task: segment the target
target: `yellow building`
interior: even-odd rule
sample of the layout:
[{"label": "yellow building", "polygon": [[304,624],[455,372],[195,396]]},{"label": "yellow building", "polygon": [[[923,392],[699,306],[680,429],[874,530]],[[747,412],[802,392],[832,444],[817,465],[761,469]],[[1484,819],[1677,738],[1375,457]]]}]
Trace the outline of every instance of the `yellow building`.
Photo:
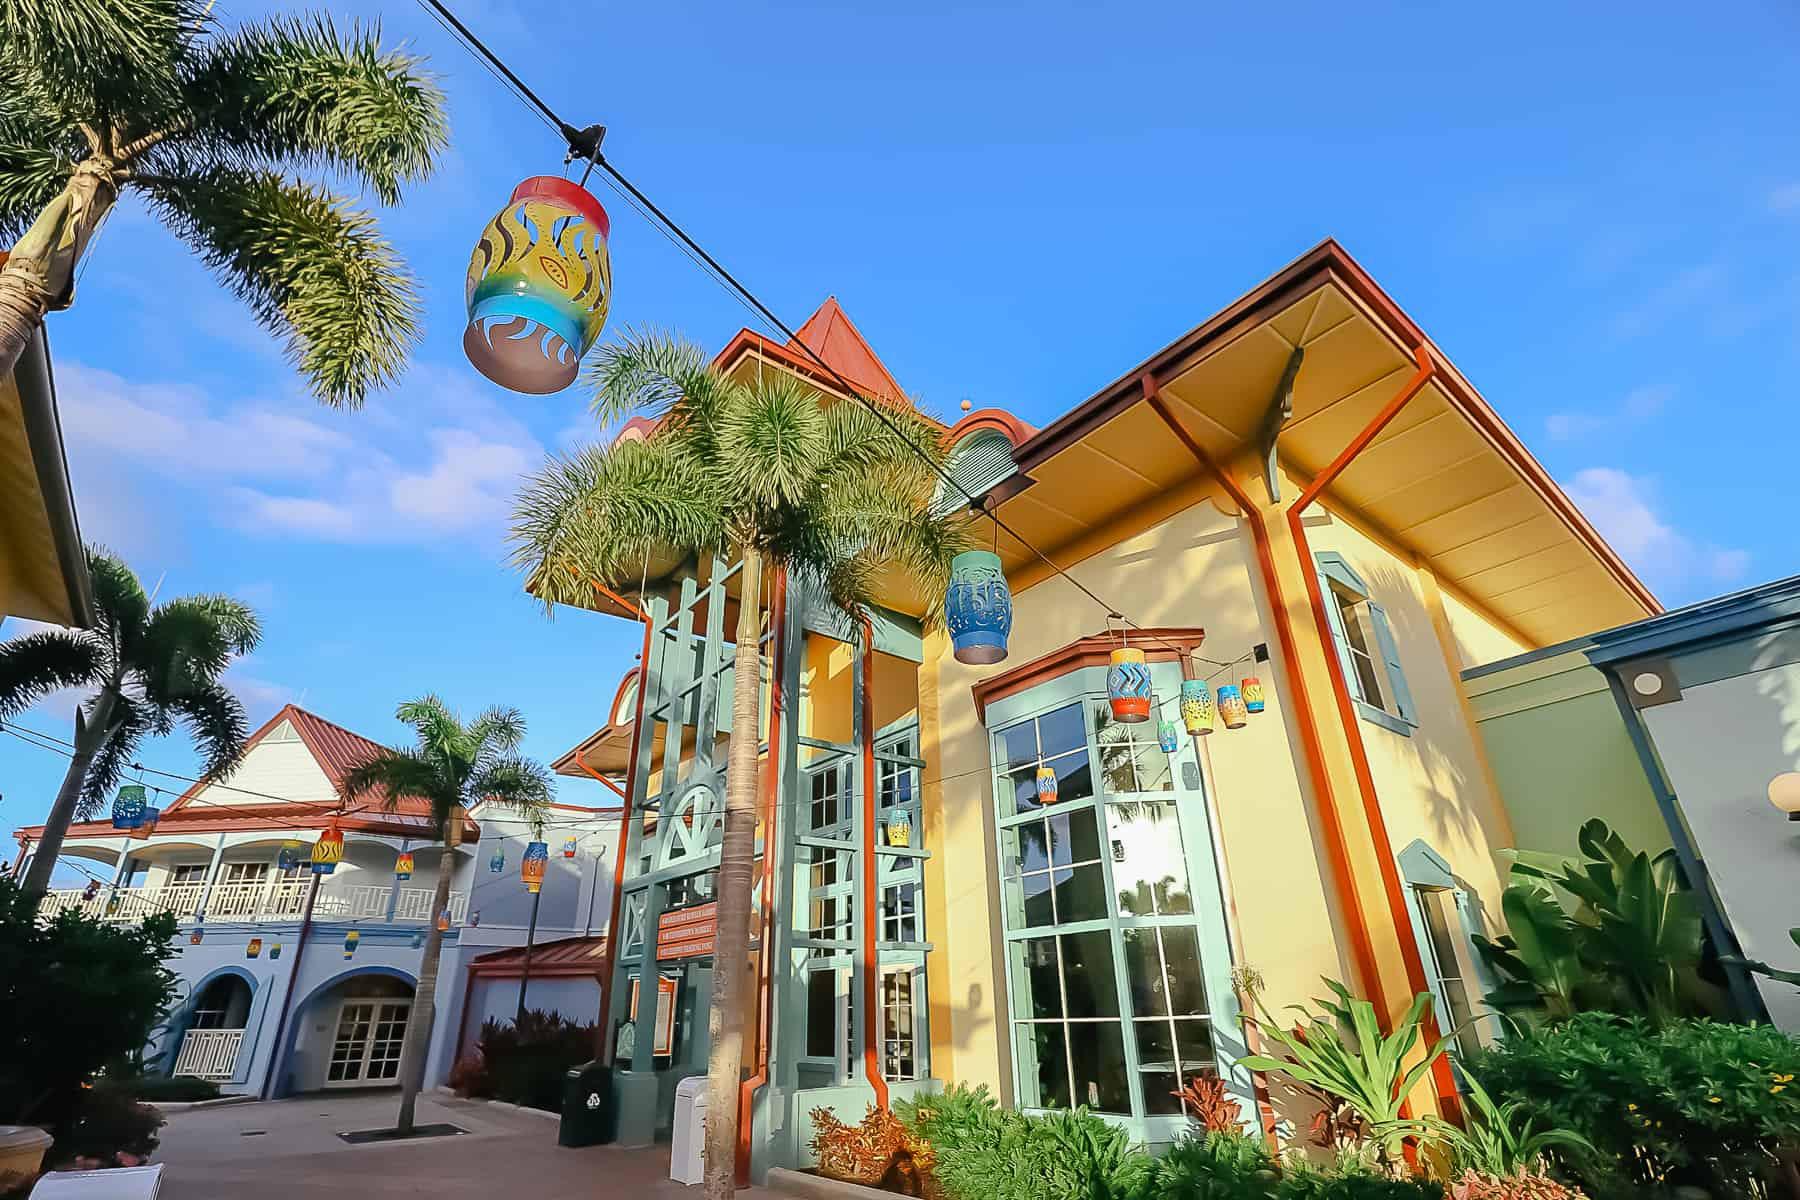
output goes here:
[{"label": "yellow building", "polygon": [[[948,432],[958,479],[993,513],[1014,615],[1006,661],[981,667],[956,661],[948,634],[922,628],[917,601],[897,594],[865,640],[816,602],[781,591],[767,628],[763,855],[775,865],[758,891],[755,1038],[745,1101],[755,1168],[804,1160],[808,1110],[955,1081],[986,1084],[1021,1108],[1089,1104],[1155,1145],[1181,1126],[1175,1086],[1212,1068],[1249,1094],[1234,968],[1259,972],[1271,1010],[1322,993],[1321,976],[1342,980],[1391,1019],[1427,988],[1460,1024],[1484,988],[1468,935],[1495,927],[1501,886],[1493,851],[1513,843],[1462,685],[1465,669],[1658,612],[1654,599],[1448,360],[1337,244],[1327,241],[1040,431],[999,410],[970,413]],[[705,916],[728,719],[730,564],[653,565],[641,594],[597,598],[596,609],[646,618],[645,657],[600,733],[566,757],[560,769],[619,775],[634,817],[620,865],[622,908],[612,1019],[625,1108],[666,1113],[678,1077],[704,1069],[704,1003],[713,964],[686,931]],[[899,387],[831,301],[799,333],[860,390],[896,401]],[[1122,645],[1144,652],[1155,709],[1143,724],[1115,721],[1106,702],[1109,658]],[[1183,682],[1213,698],[1254,676],[1264,709],[1192,736],[1179,725]],[[796,351],[744,332],[717,360],[725,370],[795,369],[842,402]],[[861,898],[874,892],[878,930],[871,974]],[[864,875],[865,845],[880,832],[876,872]],[[668,990],[667,1011],[625,1000]],[[661,1118],[624,1130],[627,1139],[653,1137]],[[1040,801],[1038,778],[1055,776],[1055,800]]]}]

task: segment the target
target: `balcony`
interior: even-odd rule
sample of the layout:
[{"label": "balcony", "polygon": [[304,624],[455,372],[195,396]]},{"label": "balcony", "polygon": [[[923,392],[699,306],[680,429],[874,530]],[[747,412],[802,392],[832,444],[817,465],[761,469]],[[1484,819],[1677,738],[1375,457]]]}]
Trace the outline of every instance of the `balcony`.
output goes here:
[{"label": "balcony", "polygon": [[[280,878],[271,883],[221,884],[214,886],[208,901],[204,882],[116,889],[110,900],[104,887],[89,897],[85,889],[54,890],[46,893],[39,912],[48,917],[73,908],[93,918],[134,924],[157,912],[169,912],[185,923],[201,918],[201,905],[206,904],[204,919],[217,922],[298,921],[304,914],[309,881],[304,878]],[[388,920],[390,898],[393,904],[393,922],[423,924],[431,919],[432,888],[395,888],[385,885],[321,886],[314,907],[314,920]],[[467,914],[468,894],[454,891],[448,898],[452,925],[462,925]]]},{"label": "balcony", "polygon": [[173,1072],[177,1076],[189,1076],[218,1081],[231,1080],[245,1029],[191,1029],[184,1035]]}]

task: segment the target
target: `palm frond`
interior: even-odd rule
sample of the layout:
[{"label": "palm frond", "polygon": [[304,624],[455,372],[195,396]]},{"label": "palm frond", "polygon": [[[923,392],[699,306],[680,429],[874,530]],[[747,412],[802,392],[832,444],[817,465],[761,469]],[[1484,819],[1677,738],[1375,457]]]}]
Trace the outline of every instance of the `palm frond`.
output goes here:
[{"label": "palm frond", "polygon": [[684,552],[719,549],[725,541],[717,476],[687,454],[676,440],[660,437],[584,448],[566,456],[553,456],[515,497],[513,524],[508,538],[511,561],[528,575],[536,595],[547,603],[583,603],[590,600],[593,582],[612,585],[628,579],[635,585],[644,561],[666,547]]},{"label": "palm frond", "polygon": [[[175,65],[188,44],[209,27],[212,4],[193,0],[0,0],[0,45],[17,61],[30,64],[34,76],[57,93],[65,105],[86,117],[166,106],[175,93]],[[5,74],[9,87],[14,75]]]},{"label": "palm frond", "polygon": [[722,489],[740,505],[764,509],[802,503],[815,478],[826,447],[826,420],[816,390],[787,372],[779,372],[734,395],[721,411],[717,423],[718,454],[714,469],[723,473]]},{"label": "palm frond", "polygon": [[496,759],[468,780],[468,792],[474,798],[504,805],[527,819],[536,833],[542,833],[543,812],[551,796],[551,775],[547,768],[534,760],[513,756]]},{"label": "palm frond", "polygon": [[150,612],[150,601],[137,577],[124,562],[102,548],[90,546],[86,552],[94,592],[97,621],[95,631],[106,650],[107,670],[117,670],[132,652]]},{"label": "palm frond", "polygon": [[590,409],[603,426],[637,414],[681,426],[707,425],[730,386],[710,365],[710,357],[702,347],[665,330],[629,327],[594,351],[582,373],[582,383],[591,391]]},{"label": "palm frond", "polygon": [[244,604],[224,595],[199,595],[179,598],[159,606],[151,613],[136,644],[135,662],[142,675],[147,695],[158,700],[172,700],[194,686],[216,680],[235,656],[250,652],[260,640],[260,626],[254,613]]},{"label": "palm frond", "polygon": [[396,710],[396,719],[413,727],[417,734],[422,748],[427,752],[466,761],[472,759],[475,747],[472,738],[448,704],[434,693],[401,703]]},{"label": "palm frond", "polygon": [[9,81],[0,92],[0,244],[11,245],[64,188],[76,161],[87,149],[74,121],[65,116],[30,64],[21,60],[12,48],[0,46],[0,78]]},{"label": "palm frond", "polygon": [[15,716],[58,688],[97,685],[104,662],[103,652],[92,635],[66,630],[43,630],[12,639],[0,645],[0,718]]},{"label": "palm frond", "polygon": [[203,761],[201,773],[203,780],[215,779],[229,772],[240,759],[250,731],[247,715],[241,702],[227,687],[209,680],[195,685],[166,701],[164,705],[186,729],[201,751]]},{"label": "palm frond", "polygon": [[162,724],[155,706],[118,694],[114,700],[107,733],[90,763],[76,808],[76,819],[88,819],[103,808],[133,762],[138,748],[145,737],[158,733]]},{"label": "palm frond", "polygon": [[307,379],[316,398],[331,406],[359,407],[371,389],[391,383],[404,368],[409,349],[419,336],[419,304],[405,265],[369,216],[315,185],[288,180],[270,172],[246,172],[223,167],[196,167],[176,154],[153,155],[152,173],[140,179],[162,219],[197,251],[271,333],[285,337],[288,357]]},{"label": "palm frond", "polygon": [[495,706],[482,712],[468,725],[468,735],[475,744],[498,753],[510,752],[520,745],[525,735],[526,727],[523,715],[517,708]]},{"label": "palm frond", "polygon": [[447,820],[451,808],[463,801],[458,784],[440,759],[422,749],[383,747],[381,751],[346,772],[339,785],[346,800],[372,794],[385,809],[392,811],[403,798],[410,797],[426,800],[432,805],[434,819],[440,826]]},{"label": "palm frond", "polygon": [[365,181],[385,204],[397,203],[402,184],[427,177],[448,140],[443,95],[420,58],[380,46],[380,27],[355,25],[342,34],[327,15],[275,19],[241,27],[205,45],[183,81],[192,130],[182,140],[241,163],[318,165],[348,172]]}]

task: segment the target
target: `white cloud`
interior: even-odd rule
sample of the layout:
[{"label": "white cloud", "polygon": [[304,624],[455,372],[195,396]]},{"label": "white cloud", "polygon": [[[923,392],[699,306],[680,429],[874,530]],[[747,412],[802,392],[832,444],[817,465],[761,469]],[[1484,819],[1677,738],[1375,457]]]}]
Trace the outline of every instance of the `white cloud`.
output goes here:
[{"label": "white cloud", "polygon": [[1605,431],[1630,428],[1652,419],[1675,394],[1675,388],[1667,385],[1639,387],[1628,393],[1615,407],[1593,411],[1574,411],[1553,413],[1545,420],[1548,437],[1560,441],[1574,440]]},{"label": "white cloud", "polygon": [[225,672],[222,681],[244,705],[252,728],[260,725],[286,704],[295,700],[295,692],[286,685],[271,681],[249,673],[250,658],[233,663]]},{"label": "white cloud", "polygon": [[1776,212],[1783,213],[1800,211],[1800,182],[1792,182],[1773,189],[1769,196],[1769,207]]},{"label": "white cloud", "polygon": [[1665,281],[1640,293],[1635,302],[1624,308],[1612,319],[1611,326],[1614,335],[1621,338],[1631,338],[1652,332],[1677,318],[1722,303],[1730,273],[1722,262],[1712,261],[1676,272]]},{"label": "white cloud", "polygon": [[[356,413],[324,410],[297,392],[280,399],[254,397],[222,401],[198,388],[129,380],[71,362],[59,370],[59,392],[70,456],[84,471],[113,480],[148,475],[203,492],[202,508],[215,523],[249,533],[346,542],[438,541],[448,537],[498,538],[520,477],[534,468],[544,453],[539,441],[480,384],[461,372],[430,366],[416,367],[401,390]],[[107,502],[100,513],[133,512],[134,505]],[[149,496],[140,496],[135,511],[155,511]]]},{"label": "white cloud", "polygon": [[1672,527],[1658,511],[1654,480],[1609,467],[1592,467],[1577,472],[1564,490],[1626,562],[1652,583],[1676,589],[1694,585],[1715,586],[1731,583],[1742,577],[1749,565],[1749,552],[1698,541]]}]

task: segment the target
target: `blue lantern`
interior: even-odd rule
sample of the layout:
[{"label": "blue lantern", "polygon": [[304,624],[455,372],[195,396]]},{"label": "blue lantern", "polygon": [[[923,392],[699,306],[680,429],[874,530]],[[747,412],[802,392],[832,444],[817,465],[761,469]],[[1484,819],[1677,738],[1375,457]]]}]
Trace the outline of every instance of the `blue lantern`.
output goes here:
[{"label": "blue lantern", "polygon": [[497,844],[494,852],[489,861],[489,869],[491,873],[499,873],[503,872],[505,865],[504,849],[502,844]]},{"label": "blue lantern", "polygon": [[945,603],[946,620],[951,634],[955,659],[964,664],[985,665],[1002,662],[1007,657],[1007,642],[1013,622],[1011,597],[999,556],[989,551],[962,552],[953,559]]},{"label": "blue lantern", "polygon": [[278,851],[276,863],[278,870],[285,872],[291,872],[297,870],[303,860],[302,852],[304,848],[300,841],[293,839],[284,840]]},{"label": "blue lantern", "polygon": [[119,788],[112,809],[112,824],[115,829],[126,830],[135,829],[144,823],[147,811],[147,798],[146,787],[139,785],[131,785]]},{"label": "blue lantern", "polygon": [[1158,727],[1158,739],[1161,750],[1167,754],[1172,754],[1177,751],[1179,744],[1179,735],[1178,728],[1175,722],[1167,720],[1161,720]]}]

